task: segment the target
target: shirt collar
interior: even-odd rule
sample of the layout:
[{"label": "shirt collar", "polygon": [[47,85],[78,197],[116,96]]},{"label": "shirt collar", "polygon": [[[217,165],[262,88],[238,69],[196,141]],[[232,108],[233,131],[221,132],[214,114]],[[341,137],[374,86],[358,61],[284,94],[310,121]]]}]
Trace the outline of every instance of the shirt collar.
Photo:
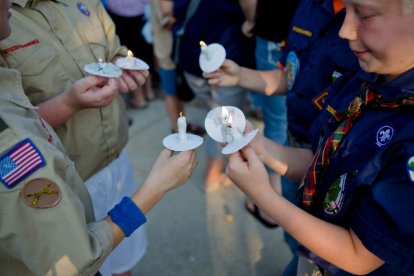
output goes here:
[{"label": "shirt collar", "polygon": [[12,4],[14,4],[18,5],[22,7],[24,7],[31,1],[29,0],[12,0],[12,2],[11,0]]},{"label": "shirt collar", "polygon": [[414,68],[413,68],[396,78],[388,82],[384,82],[384,76],[372,73],[368,73],[361,70],[358,74],[359,77],[369,83],[371,87],[377,91],[383,96],[385,100],[401,99],[409,97],[414,97]]}]

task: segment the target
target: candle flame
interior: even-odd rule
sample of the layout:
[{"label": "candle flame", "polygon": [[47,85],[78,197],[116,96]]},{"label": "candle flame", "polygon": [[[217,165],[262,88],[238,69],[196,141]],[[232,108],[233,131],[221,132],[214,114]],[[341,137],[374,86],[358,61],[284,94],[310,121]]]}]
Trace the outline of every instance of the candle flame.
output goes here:
[{"label": "candle flame", "polygon": [[181,117],[185,114],[182,112],[180,112],[179,115]]},{"label": "candle flame", "polygon": [[222,106],[221,114],[222,116],[221,115],[222,119],[221,117],[222,121],[222,124],[227,125],[228,125],[229,115],[229,113],[226,107],[224,106]]},{"label": "candle flame", "polygon": [[132,51],[130,50],[128,50],[128,54],[127,52],[128,57],[134,57],[134,55]]},{"label": "candle flame", "polygon": [[203,48],[203,46],[207,46],[205,42],[204,41],[200,41],[199,43],[201,47],[202,46]]},{"label": "candle flame", "polygon": [[232,128],[233,126],[233,121],[231,113],[228,118],[228,127]]}]

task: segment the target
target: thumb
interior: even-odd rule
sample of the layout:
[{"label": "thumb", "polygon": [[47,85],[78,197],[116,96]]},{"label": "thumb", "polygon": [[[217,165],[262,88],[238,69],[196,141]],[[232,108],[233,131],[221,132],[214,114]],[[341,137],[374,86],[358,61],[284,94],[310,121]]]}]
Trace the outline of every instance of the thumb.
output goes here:
[{"label": "thumb", "polygon": [[233,63],[231,60],[226,59],[222,65],[221,68],[225,70],[226,70],[232,67]]},{"label": "thumb", "polygon": [[173,152],[171,150],[167,149],[163,149],[159,155],[159,158],[167,159],[167,158],[171,157]]},{"label": "thumb", "polygon": [[244,157],[249,163],[251,162],[255,162],[260,161],[256,153],[251,146],[247,145],[249,146],[247,146],[241,150],[241,152]]}]

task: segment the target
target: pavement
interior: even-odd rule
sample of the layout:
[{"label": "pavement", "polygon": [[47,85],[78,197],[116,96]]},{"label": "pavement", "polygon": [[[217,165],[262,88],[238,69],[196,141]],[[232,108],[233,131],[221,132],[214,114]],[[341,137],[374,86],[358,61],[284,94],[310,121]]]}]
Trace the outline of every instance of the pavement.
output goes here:
[{"label": "pavement", "polygon": [[[233,185],[211,193],[206,193],[203,188],[203,177],[206,160],[204,145],[197,149],[198,166],[186,185],[168,193],[163,199],[147,216],[148,221],[145,225],[148,237],[148,248],[146,254],[133,270],[133,275],[148,276],[194,276],[251,276],[282,275],[282,271],[291,258],[291,254],[283,239],[283,233],[281,228],[271,229],[266,228],[254,219],[244,208],[245,197],[237,187]],[[170,133],[171,126],[166,113],[165,104],[162,98],[157,98],[144,109],[134,109],[128,110],[129,116],[134,120],[130,128],[127,150],[132,160],[138,182],[142,183],[149,172],[154,161],[163,148],[162,139]],[[203,125],[205,116],[208,111],[201,103],[186,105],[186,117],[189,122]]]}]

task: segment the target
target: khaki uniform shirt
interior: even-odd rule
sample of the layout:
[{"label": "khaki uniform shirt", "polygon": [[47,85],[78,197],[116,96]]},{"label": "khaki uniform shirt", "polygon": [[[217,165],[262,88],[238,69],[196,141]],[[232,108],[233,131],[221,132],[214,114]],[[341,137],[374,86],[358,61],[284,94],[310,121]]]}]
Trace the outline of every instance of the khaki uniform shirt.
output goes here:
[{"label": "khaki uniform shirt", "polygon": [[[127,55],[127,49],[119,45],[119,40],[115,34],[115,27],[99,0],[82,0],[78,1],[68,0],[13,0],[12,15],[10,22],[12,29],[10,37],[0,42],[0,50],[6,67],[17,69],[21,72],[25,91],[32,103],[36,105],[62,93],[76,81],[87,74],[82,70],[85,64],[96,62],[100,59],[108,61],[118,54],[123,56]],[[125,105],[120,96],[107,107],[81,110],[56,130],[71,158],[75,163],[76,168],[80,175],[85,180],[116,158],[128,140],[128,126]]]},{"label": "khaki uniform shirt", "polygon": [[[41,121],[23,90],[19,72],[12,69],[0,68],[0,222],[0,275],[73,275],[77,274],[94,275],[105,258],[111,252],[112,242],[112,233],[110,225],[106,221],[94,222],[94,218],[91,201],[82,181],[65,153],[57,135],[47,124]],[[15,147],[23,142],[29,142],[35,151],[31,152],[27,148],[22,158],[17,158]],[[25,165],[36,164],[32,155],[43,161],[38,166],[27,170],[14,180],[10,175],[20,173]],[[41,195],[36,200],[36,192]],[[29,188],[35,188],[30,193]],[[16,168],[10,165],[14,163]],[[12,168],[10,173],[8,168]]]}]

